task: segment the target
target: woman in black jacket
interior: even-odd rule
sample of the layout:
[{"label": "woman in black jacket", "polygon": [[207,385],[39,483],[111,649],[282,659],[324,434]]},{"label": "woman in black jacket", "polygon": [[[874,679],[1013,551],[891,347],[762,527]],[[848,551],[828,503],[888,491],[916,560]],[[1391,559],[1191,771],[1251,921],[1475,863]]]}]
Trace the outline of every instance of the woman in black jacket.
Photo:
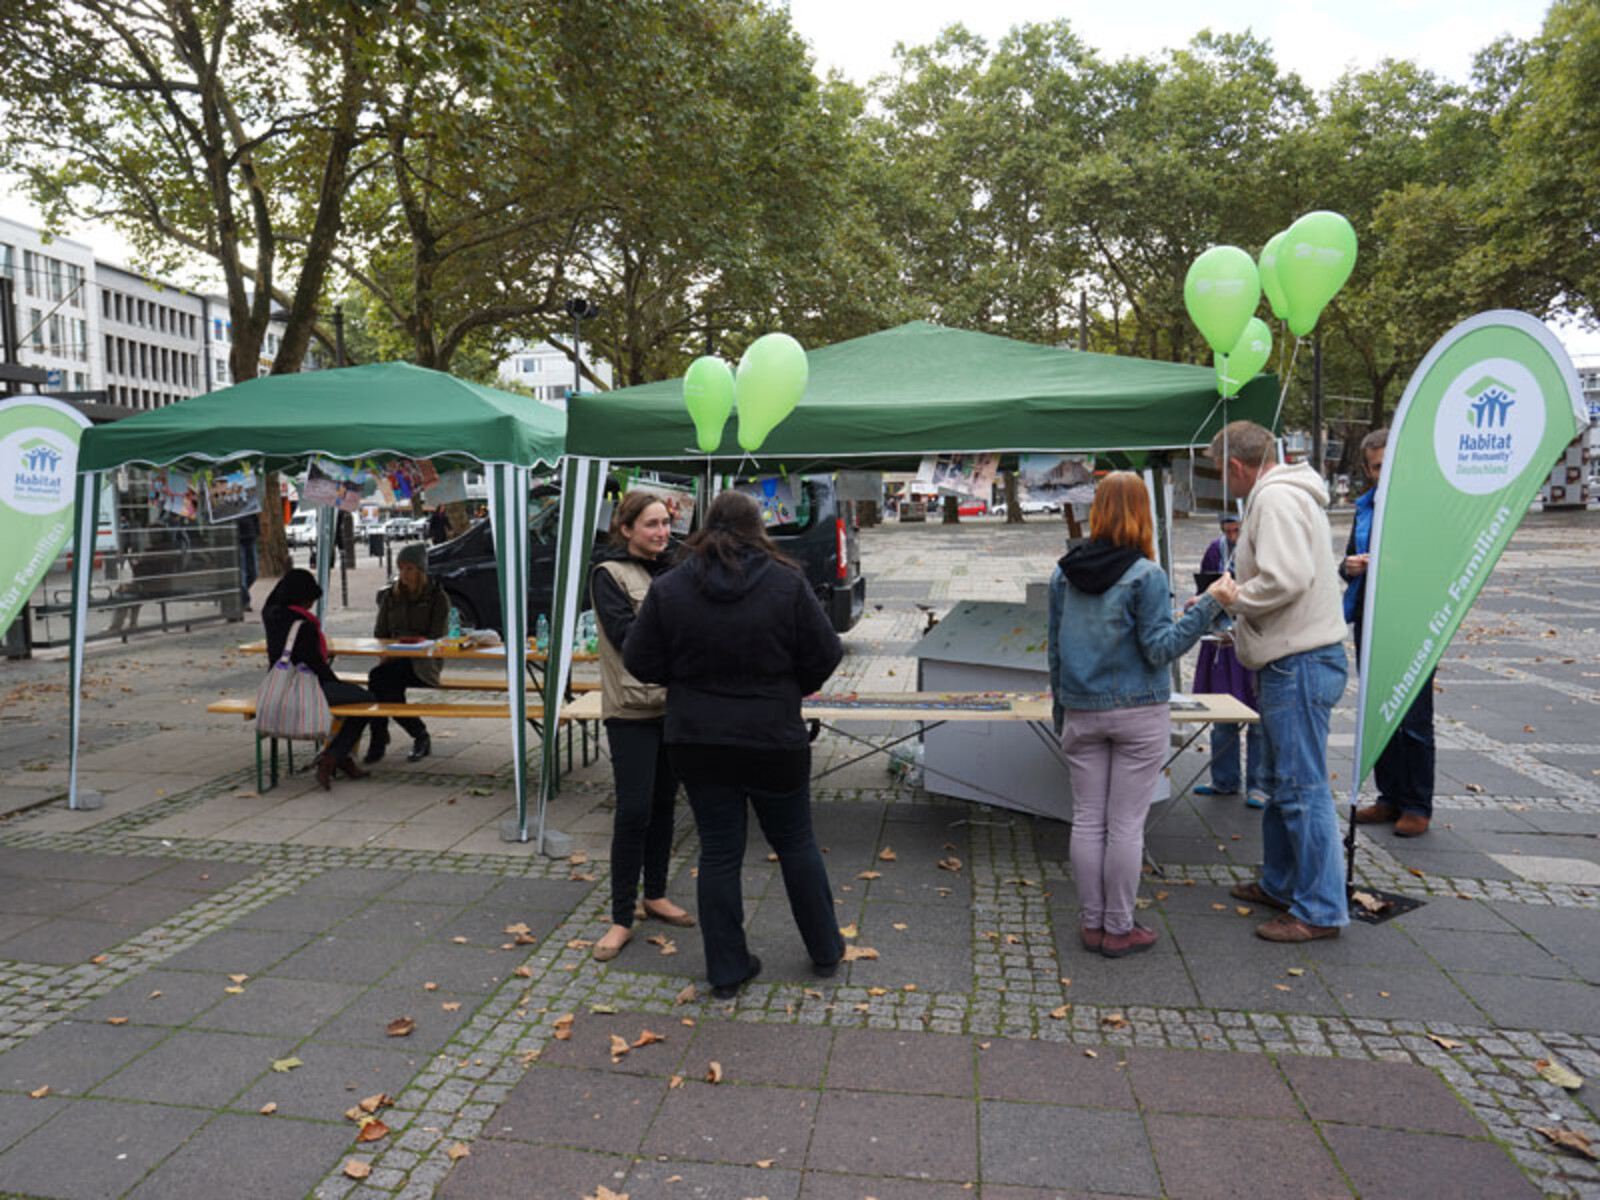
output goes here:
[{"label": "woman in black jacket", "polygon": [[831,977],[844,953],[830,885],[810,823],[810,749],[800,699],[821,687],[842,659],[842,645],[801,572],[778,552],[765,531],[757,504],[739,492],[724,492],[711,504],[704,527],[686,542],[684,562],[654,581],[626,641],[622,658],[632,676],[668,688],[664,735],[672,768],[686,789],[701,840],[697,894],[709,982],[717,999],[732,998],[762,967],[746,945],[741,891],[749,804],[779,861],[790,906],[817,975]]},{"label": "woman in black jacket", "polygon": [[[290,655],[291,662],[304,665],[316,675],[328,704],[369,703],[374,699],[365,688],[339,680],[331,667],[332,655],[312,607],[322,593],[313,575],[304,569],[289,569],[266,599],[261,616],[266,635],[268,664],[277,663],[296,621],[301,622]],[[346,718],[316,761],[317,779],[324,790],[329,790],[336,769],[355,780],[370,774],[356,766],[351,754],[369,720],[365,718]]]}]

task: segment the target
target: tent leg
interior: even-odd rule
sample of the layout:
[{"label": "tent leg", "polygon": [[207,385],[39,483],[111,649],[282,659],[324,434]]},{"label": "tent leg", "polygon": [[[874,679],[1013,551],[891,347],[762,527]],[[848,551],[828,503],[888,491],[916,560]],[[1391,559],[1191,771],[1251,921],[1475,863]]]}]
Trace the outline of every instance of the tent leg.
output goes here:
[{"label": "tent leg", "polygon": [[98,792],[79,786],[79,749],[81,729],[83,664],[87,633],[90,586],[92,579],[101,482],[101,472],[83,472],[76,475],[75,518],[75,540],[72,577],[73,589],[73,611],[70,659],[69,708],[69,756],[68,807],[79,812],[102,808],[104,801]]}]

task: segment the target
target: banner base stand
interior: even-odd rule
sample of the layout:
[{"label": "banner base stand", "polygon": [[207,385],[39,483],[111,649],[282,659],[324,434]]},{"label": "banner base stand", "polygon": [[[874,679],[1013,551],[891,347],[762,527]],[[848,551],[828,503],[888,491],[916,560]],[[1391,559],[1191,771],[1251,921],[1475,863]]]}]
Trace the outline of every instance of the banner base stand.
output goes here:
[{"label": "banner base stand", "polygon": [[96,791],[90,789],[80,788],[77,793],[75,801],[69,801],[69,809],[73,811],[95,811],[104,807],[105,801],[103,795]]},{"label": "banner base stand", "polygon": [[[544,835],[544,854],[548,857],[564,858],[572,853],[573,843],[572,836],[562,831],[546,828]],[[500,823],[499,829],[501,841],[509,843],[527,844],[535,840],[535,833],[531,829],[525,833],[515,818],[508,818]]]},{"label": "banner base stand", "polygon": [[1378,925],[1415,910],[1425,905],[1426,901],[1415,897],[1402,894],[1352,886],[1348,889],[1349,901],[1349,913],[1352,920],[1371,925]]}]

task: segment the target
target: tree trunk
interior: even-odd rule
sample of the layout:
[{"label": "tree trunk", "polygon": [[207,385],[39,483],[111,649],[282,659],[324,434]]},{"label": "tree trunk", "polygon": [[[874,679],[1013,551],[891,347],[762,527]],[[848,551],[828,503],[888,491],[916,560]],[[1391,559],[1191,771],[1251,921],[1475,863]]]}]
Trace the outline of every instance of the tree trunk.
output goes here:
[{"label": "tree trunk", "polygon": [[1006,509],[1006,524],[1013,524],[1022,523],[1024,519],[1019,502],[1019,489],[1015,472],[1008,471],[1003,473],[1003,484]]},{"label": "tree trunk", "polygon": [[943,512],[942,523],[947,525],[958,524],[960,520],[959,511],[959,497],[952,495],[943,497]]},{"label": "tree trunk", "polygon": [[858,522],[861,527],[873,527],[881,524],[882,518],[879,504],[874,501],[860,501],[857,506],[857,512]]},{"label": "tree trunk", "polygon": [[275,472],[264,472],[261,482],[261,535],[258,542],[259,574],[267,578],[281,577],[289,568],[289,557],[284,528],[284,517],[279,474]]}]

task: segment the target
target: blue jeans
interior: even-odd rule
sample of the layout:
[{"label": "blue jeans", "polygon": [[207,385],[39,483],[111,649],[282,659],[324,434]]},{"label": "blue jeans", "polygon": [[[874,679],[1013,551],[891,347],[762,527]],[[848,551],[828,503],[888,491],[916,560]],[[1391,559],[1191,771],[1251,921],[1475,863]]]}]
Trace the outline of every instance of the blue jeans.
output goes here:
[{"label": "blue jeans", "polygon": [[[1240,725],[1219,723],[1213,725],[1210,731],[1210,783],[1220,793],[1235,793],[1241,790],[1241,781],[1238,744]],[[1266,775],[1262,768],[1262,736],[1255,725],[1246,726],[1245,773],[1244,783],[1249,791],[1265,793],[1268,789]]]},{"label": "blue jeans", "polygon": [[1274,660],[1257,674],[1263,738],[1263,769],[1271,791],[1263,815],[1263,865],[1261,885],[1268,893],[1290,904],[1291,915],[1316,926],[1344,926],[1349,922],[1343,857],[1327,764],[1327,744],[1331,712],[1346,686],[1347,662],[1343,645],[1336,644]]}]

